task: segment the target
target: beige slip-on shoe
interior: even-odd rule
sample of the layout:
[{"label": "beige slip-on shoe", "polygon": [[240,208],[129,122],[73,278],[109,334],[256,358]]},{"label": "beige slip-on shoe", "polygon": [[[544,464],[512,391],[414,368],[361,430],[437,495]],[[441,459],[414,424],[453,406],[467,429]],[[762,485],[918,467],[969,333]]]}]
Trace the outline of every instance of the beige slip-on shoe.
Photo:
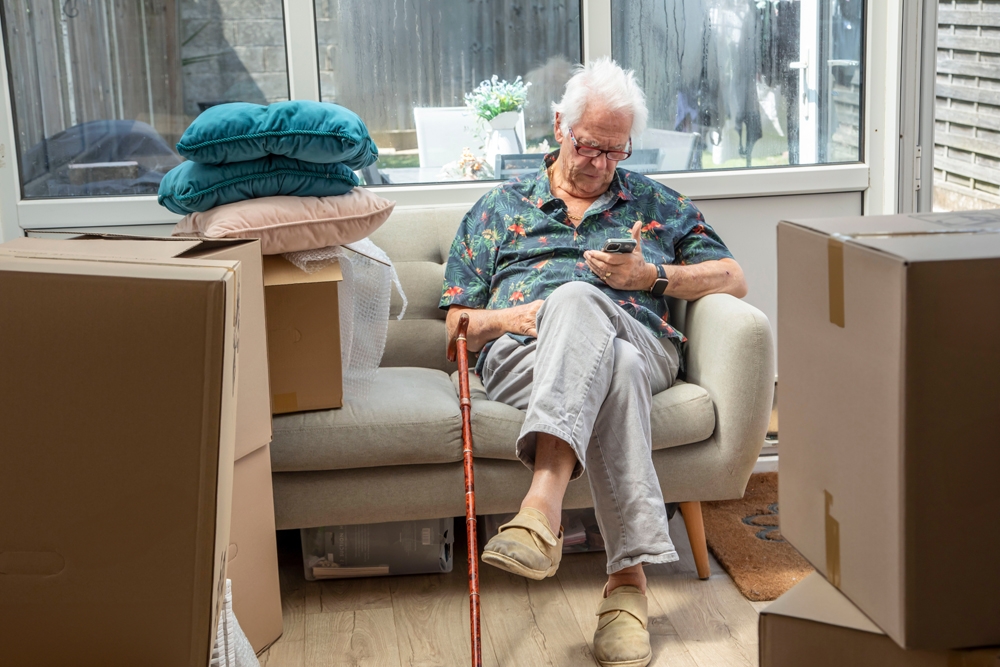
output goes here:
[{"label": "beige slip-on shoe", "polygon": [[563,533],[561,529],[557,537],[551,529],[548,521],[543,513],[532,508],[524,508],[509,522],[500,526],[498,534],[491,539],[484,548],[482,558],[484,562],[509,572],[534,580],[540,580],[555,574],[561,560],[563,541]]},{"label": "beige slip-on shoe", "polygon": [[650,662],[652,655],[647,627],[648,621],[648,604],[646,596],[636,587],[626,585],[615,588],[602,602],[598,609],[599,622],[594,637],[594,654],[601,667],[645,667]]}]

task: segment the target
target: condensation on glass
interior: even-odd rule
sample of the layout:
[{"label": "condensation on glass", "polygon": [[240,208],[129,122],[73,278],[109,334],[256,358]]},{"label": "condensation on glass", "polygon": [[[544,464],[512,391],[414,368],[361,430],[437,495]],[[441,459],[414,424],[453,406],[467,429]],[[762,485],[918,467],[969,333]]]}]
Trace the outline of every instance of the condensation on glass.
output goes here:
[{"label": "condensation on glass", "polygon": [[657,171],[674,171],[836,163],[860,161],[863,19],[864,0],[612,0],[612,56],[623,66],[634,69],[645,90],[650,111],[650,129],[634,142],[636,147],[659,151]]},{"label": "condensation on glass", "polygon": [[189,123],[204,109],[222,102],[243,101],[264,104],[288,99],[282,0],[22,0],[3,0],[4,35],[8,57],[23,198],[32,198],[155,194],[163,174],[181,161],[173,147]]},{"label": "condensation on glass", "polygon": [[435,182],[476,178],[492,178],[499,162],[487,149],[492,130],[465,108],[465,94],[494,75],[510,82],[519,76],[529,83],[528,102],[515,132],[517,141],[498,175],[504,177],[528,169],[534,172],[541,163],[539,154],[555,147],[551,103],[560,99],[573,66],[581,59],[580,2],[561,0],[381,0],[315,0],[322,100],[347,106],[363,117],[379,148],[380,160],[362,175],[368,184]]}]

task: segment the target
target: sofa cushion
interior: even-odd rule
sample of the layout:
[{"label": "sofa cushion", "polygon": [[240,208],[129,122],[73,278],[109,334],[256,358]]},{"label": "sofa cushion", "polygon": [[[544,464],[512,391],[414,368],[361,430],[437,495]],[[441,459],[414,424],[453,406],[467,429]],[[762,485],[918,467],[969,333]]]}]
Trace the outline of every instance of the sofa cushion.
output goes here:
[{"label": "sofa cushion", "polygon": [[[671,387],[653,397],[651,421],[653,449],[657,450],[699,442],[711,436],[715,427],[715,410],[708,393],[700,386],[679,381]],[[472,426],[475,456],[483,458],[517,460],[514,448],[524,417],[523,411],[499,402],[488,400],[481,380],[470,372],[470,393],[472,400]],[[457,393],[458,372],[451,375]]]},{"label": "sofa cushion", "polygon": [[405,367],[403,368],[379,368],[367,402],[346,402],[342,409],[287,414],[273,417],[272,471],[318,471],[383,466],[453,462],[461,460],[461,417],[456,391],[447,374],[439,370]]}]

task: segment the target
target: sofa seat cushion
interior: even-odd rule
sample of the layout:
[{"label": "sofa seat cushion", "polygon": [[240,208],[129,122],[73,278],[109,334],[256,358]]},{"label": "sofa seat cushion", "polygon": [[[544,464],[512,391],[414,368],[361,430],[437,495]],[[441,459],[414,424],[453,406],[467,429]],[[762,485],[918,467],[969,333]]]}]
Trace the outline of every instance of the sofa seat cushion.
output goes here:
[{"label": "sofa seat cushion", "polygon": [[[657,450],[699,442],[711,436],[715,428],[715,409],[707,391],[700,386],[679,381],[671,387],[653,397],[651,420],[653,449]],[[470,372],[470,393],[472,400],[472,428],[474,443],[474,455],[481,458],[517,460],[514,447],[524,420],[525,412],[508,405],[488,399],[482,381],[474,374]],[[457,393],[458,372],[451,375]]]},{"label": "sofa seat cushion", "polygon": [[456,391],[447,374],[439,370],[411,367],[379,368],[367,401],[359,402],[346,401],[342,409],[287,414],[273,417],[272,470],[280,472],[317,471],[399,465],[445,463],[461,461],[461,415]]}]

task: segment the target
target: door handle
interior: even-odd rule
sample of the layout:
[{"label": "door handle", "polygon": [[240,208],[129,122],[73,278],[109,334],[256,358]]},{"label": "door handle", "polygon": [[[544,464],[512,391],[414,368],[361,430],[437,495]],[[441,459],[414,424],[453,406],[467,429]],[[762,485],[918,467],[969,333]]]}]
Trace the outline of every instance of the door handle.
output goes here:
[{"label": "door handle", "polygon": [[800,104],[805,122],[809,120],[808,93],[806,85],[806,76],[809,65],[808,50],[806,56],[803,60],[789,63],[789,68],[799,70],[799,82]]}]

